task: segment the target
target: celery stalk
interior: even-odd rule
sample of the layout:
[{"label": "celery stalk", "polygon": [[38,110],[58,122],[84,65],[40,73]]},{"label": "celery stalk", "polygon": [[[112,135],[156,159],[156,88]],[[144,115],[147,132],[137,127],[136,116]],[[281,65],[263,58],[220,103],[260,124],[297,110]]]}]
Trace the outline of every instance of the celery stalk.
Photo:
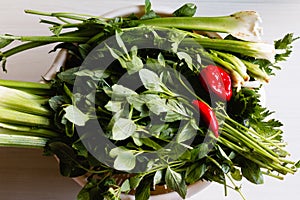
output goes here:
[{"label": "celery stalk", "polygon": [[250,77],[247,73],[247,68],[245,64],[238,58],[235,56],[231,54],[217,51],[211,50],[211,52],[224,59],[230,63],[231,63],[235,70],[236,71],[243,77],[244,81],[248,81],[250,78]]},{"label": "celery stalk", "polygon": [[0,137],[0,146],[17,147],[36,148],[43,148],[46,144],[48,140],[48,139],[40,137],[32,136],[20,135],[2,134],[1,132]]},{"label": "celery stalk", "polygon": [[0,118],[0,122],[5,123],[21,125],[36,127],[43,127],[47,128],[51,127],[51,121],[49,118],[42,116],[37,116],[39,115],[25,113],[14,110],[13,110],[6,108],[0,107],[0,114],[1,112]]},{"label": "celery stalk", "polygon": [[40,83],[36,82],[32,82],[16,80],[6,80],[0,79],[0,86],[3,86],[20,90],[26,92],[31,93],[29,94],[48,96],[52,94],[53,92],[51,89],[51,84]]},{"label": "celery stalk", "polygon": [[243,60],[241,61],[246,65],[249,72],[252,76],[261,81],[268,83],[270,79],[270,78],[267,73],[263,70],[262,70],[258,64],[254,64],[250,62]]},{"label": "celery stalk", "polygon": [[0,108],[4,108],[11,109],[24,112],[27,113],[39,115],[44,116],[51,116],[52,111],[41,105],[47,103],[48,99],[37,95],[31,94],[26,92],[11,88],[3,87],[5,86],[0,86],[0,97],[1,95],[0,102]]},{"label": "celery stalk", "polygon": [[228,51],[229,52],[241,54],[247,56],[249,56],[260,59],[266,59],[273,63],[275,60],[275,56],[276,54],[274,46],[275,45],[259,42],[238,41],[234,40],[214,39],[202,37],[197,37],[199,38],[187,38],[183,40],[181,45],[186,46],[190,46],[197,42],[204,48],[216,50]]},{"label": "celery stalk", "polygon": [[217,32],[229,33],[238,38],[249,41],[259,41],[262,34],[262,28],[258,25],[261,21],[260,17],[257,12],[253,11],[242,11],[227,16],[207,17],[172,17],[156,18],[145,20],[140,20],[135,22],[138,24],[153,25],[155,26],[177,28],[182,29],[196,30]]},{"label": "celery stalk", "polygon": [[0,123],[0,130],[5,130],[5,134],[8,131],[14,131],[10,133],[12,134],[23,135],[29,134],[27,135],[34,136],[39,136],[49,138],[58,137],[59,135],[60,134],[56,132],[48,129],[36,127],[32,127],[28,126],[11,124],[5,123]]}]

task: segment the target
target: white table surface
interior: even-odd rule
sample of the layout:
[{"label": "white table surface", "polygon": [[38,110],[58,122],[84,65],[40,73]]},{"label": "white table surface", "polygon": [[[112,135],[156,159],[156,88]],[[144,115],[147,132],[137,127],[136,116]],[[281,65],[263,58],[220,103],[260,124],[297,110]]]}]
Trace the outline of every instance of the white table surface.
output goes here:
[{"label": "white table surface", "polygon": [[[0,199],[9,200],[67,200],[75,199],[77,192],[81,189],[72,180],[60,176],[55,158],[42,156],[42,150],[0,148]],[[0,33],[6,33],[36,35],[49,32],[46,26],[37,25],[39,18],[22,13],[24,9],[31,9],[49,11],[65,11],[96,14],[104,13],[122,7],[130,5],[143,4],[143,0],[122,1],[118,0],[103,1],[89,0],[82,1],[76,0],[45,0],[41,1],[29,0],[1,0],[0,21]],[[294,52],[287,62],[281,64],[282,68],[266,87],[266,103],[269,108],[276,111],[275,117],[281,120],[284,124],[284,139],[289,143],[288,150],[293,154],[292,159],[296,160],[300,158],[299,144],[300,140],[300,123],[299,83],[300,44],[298,40],[294,44]],[[241,10],[255,10],[259,12],[263,20],[264,34],[263,39],[270,42],[281,37],[286,33],[291,32],[300,37],[299,11],[300,7],[300,1],[294,0],[266,0],[262,1],[256,0],[189,0],[198,6],[198,15],[226,15]],[[41,48],[30,52],[20,54],[8,60],[8,74],[0,73],[0,78],[38,81],[40,76],[45,73],[55,55],[46,55],[50,48]],[[259,186],[243,181],[242,190],[248,200],[271,200],[294,199],[299,196],[299,189],[300,174],[288,175],[283,182],[269,178],[265,178],[265,184]],[[224,198],[223,185],[211,184],[210,186],[190,200],[220,200],[224,199],[237,200],[241,199],[237,193],[229,190],[229,196]],[[172,0],[166,1],[152,0],[153,8],[166,7],[173,11],[188,0]]]}]

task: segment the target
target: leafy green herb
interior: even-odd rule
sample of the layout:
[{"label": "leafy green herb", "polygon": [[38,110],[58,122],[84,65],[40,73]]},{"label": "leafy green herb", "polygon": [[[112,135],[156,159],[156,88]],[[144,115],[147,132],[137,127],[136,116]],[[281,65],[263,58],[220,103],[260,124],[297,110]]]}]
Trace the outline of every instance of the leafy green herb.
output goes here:
[{"label": "leafy green herb", "polygon": [[294,37],[293,33],[288,33],[281,39],[275,41],[274,44],[275,45],[275,49],[283,51],[281,52],[277,53],[275,57],[276,61],[285,61],[290,55],[292,51],[292,47],[291,44],[296,40],[300,38],[298,37]]},{"label": "leafy green herb", "polygon": [[167,185],[170,189],[174,190],[184,199],[186,195],[187,191],[187,187],[181,174],[175,171],[169,167],[168,167],[166,171],[165,181]]},{"label": "leafy green herb", "polygon": [[194,16],[195,12],[196,14],[197,7],[196,5],[191,3],[186,3],[188,4],[185,4],[173,12],[173,15],[179,17],[190,17]]}]

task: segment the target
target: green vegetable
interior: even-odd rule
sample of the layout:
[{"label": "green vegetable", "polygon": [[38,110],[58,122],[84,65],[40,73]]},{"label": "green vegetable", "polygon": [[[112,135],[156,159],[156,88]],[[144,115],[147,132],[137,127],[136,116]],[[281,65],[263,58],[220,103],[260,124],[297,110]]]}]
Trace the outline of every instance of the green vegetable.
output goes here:
[{"label": "green vegetable", "polygon": [[259,27],[260,17],[257,12],[251,11],[241,11],[228,16],[208,17],[192,17],[194,18],[186,17],[173,17],[157,18],[149,19],[141,21],[133,21],[133,23],[149,25],[153,25],[163,27],[167,27],[183,29],[197,30],[218,32],[225,33],[229,33],[234,36],[238,38],[250,41],[256,41],[260,39],[261,33],[261,27]]},{"label": "green vegetable", "polygon": [[[4,71],[7,58],[17,53],[43,45],[58,43],[53,51],[62,48],[68,50],[70,58],[53,79],[46,83],[32,83],[20,81],[0,80],[0,105],[1,116],[0,121],[0,146],[43,147],[48,155],[56,155],[60,160],[60,171],[63,176],[74,177],[89,173],[88,182],[78,194],[77,199],[93,200],[98,199],[120,199],[120,193],[134,190],[136,199],[146,200],[150,197],[152,188],[158,185],[165,185],[185,199],[188,185],[200,180],[212,181],[223,184],[226,192],[228,187],[234,189],[245,199],[237,183],[244,177],[255,184],[262,184],[264,174],[280,179],[289,173],[295,174],[300,163],[289,160],[281,128],[282,124],[277,119],[270,119],[272,112],[260,105],[258,90],[243,87],[243,82],[255,79],[266,81],[273,75],[278,61],[282,61],[290,55],[291,44],[295,39],[291,33],[271,45],[251,40],[240,40],[230,35],[222,39],[211,38],[198,34],[192,30],[205,30],[228,33],[238,37],[243,29],[246,36],[259,36],[259,29],[249,32],[249,25],[256,25],[259,18],[256,13],[242,12],[226,17],[193,17],[196,7],[191,4],[184,5],[173,13],[172,17],[161,17],[152,10],[150,1],[145,1],[145,14],[140,18],[133,15],[108,19],[83,14],[63,13],[51,13],[29,10],[25,12],[45,17],[41,22],[50,25],[54,36],[22,36],[0,35],[0,45],[6,49],[0,54]],[[213,61],[230,74],[234,86],[230,100],[226,104],[211,97],[199,83],[199,71]],[[194,99],[207,103],[214,113],[219,125],[218,129],[219,137],[215,137],[201,118],[198,111],[190,102]],[[10,44],[16,40],[21,40],[22,44],[10,48]],[[236,21],[236,15],[247,21]]]}]

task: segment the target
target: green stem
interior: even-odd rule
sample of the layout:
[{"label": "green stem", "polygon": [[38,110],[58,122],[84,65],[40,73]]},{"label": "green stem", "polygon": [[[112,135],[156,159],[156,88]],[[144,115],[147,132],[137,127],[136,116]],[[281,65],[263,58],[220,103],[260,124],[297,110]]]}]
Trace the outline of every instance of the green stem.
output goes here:
[{"label": "green stem", "polygon": [[219,56],[228,61],[234,66],[234,70],[235,70],[242,76],[245,81],[248,81],[250,78],[248,74],[247,73],[247,68],[245,64],[238,58],[235,56],[231,54],[218,51],[212,50],[211,51],[212,53],[217,55],[218,58]]},{"label": "green stem", "polygon": [[[248,133],[250,133],[261,139],[269,144],[270,144],[275,147],[279,149],[285,153],[288,154],[290,154],[281,147],[273,142],[272,142],[270,138],[266,138],[263,136],[257,133],[255,130],[251,129],[248,128],[235,121],[231,118],[220,113],[217,114],[220,115],[225,119],[228,120],[236,126],[243,129],[244,130]],[[268,152],[275,156],[277,156],[278,155],[273,152],[275,151],[270,150],[267,146],[262,143],[258,141],[255,141],[261,144]],[[249,134],[244,134],[247,135]]]},{"label": "green stem", "polygon": [[235,29],[236,25],[236,21],[233,17],[227,16],[221,16],[219,17],[171,17],[157,18],[149,19],[145,20],[133,21],[133,23],[138,24],[152,25],[156,26],[172,28],[176,28],[186,30],[198,30],[205,31],[220,32],[227,33],[231,32]]},{"label": "green stem", "polygon": [[[253,149],[255,148],[255,152],[259,154],[255,155],[253,154],[255,153],[248,152],[243,149],[242,150],[231,143],[223,140],[224,139],[220,138],[219,141],[224,145],[230,148],[234,148],[232,149],[237,152],[241,155],[250,160],[256,163],[260,166],[267,169],[271,170],[275,170],[283,174],[288,173],[286,172],[294,174],[294,171],[289,168],[282,165],[283,160],[277,158],[271,155],[270,155],[259,147],[259,150],[257,146],[251,146],[254,144],[251,142],[250,148],[248,143],[248,148]],[[226,136],[235,132],[237,132],[232,129],[230,129],[228,134],[224,131],[223,130],[222,135]],[[272,162],[268,162],[268,164],[264,164],[266,163],[265,161],[266,159],[270,159],[274,161]],[[245,138],[240,138],[241,142]],[[256,156],[261,156],[261,158],[260,158]],[[243,142],[247,142],[249,141],[245,141]],[[288,163],[287,160],[286,163]]]},{"label": "green stem", "polygon": [[91,44],[97,41],[98,43],[100,39],[104,36],[105,36],[105,33],[103,32],[101,32],[92,37],[87,41],[87,44]]},{"label": "green stem", "polygon": [[246,66],[250,74],[255,78],[259,80],[263,81],[267,83],[269,82],[270,78],[266,72],[262,70],[258,64],[254,64],[250,62],[245,60],[241,60]]},{"label": "green stem", "polygon": [[233,134],[246,144],[248,147],[256,152],[273,160],[273,161],[280,162],[278,159],[278,155],[273,152],[257,141],[254,140],[247,136],[248,133],[242,133],[236,129],[230,126],[229,124],[225,123],[224,124],[224,128],[227,128],[229,132],[230,132]]},{"label": "green stem", "polygon": [[2,60],[2,58],[6,58],[11,56],[17,53],[30,49],[38,47],[49,44],[51,42],[27,42],[29,43],[25,43],[12,48],[6,51],[1,53],[0,56],[0,60]]},{"label": "green stem", "polygon": [[0,108],[2,109],[19,111],[23,113],[33,114],[39,116],[52,116],[52,111],[48,109],[45,105],[47,104],[49,99],[46,97],[44,97],[24,92],[24,91],[19,90],[2,86],[0,86],[0,96],[1,94],[0,103]]},{"label": "green stem", "polygon": [[[5,71],[5,62],[7,58],[11,56],[21,52],[27,50],[39,47],[53,43],[58,42],[76,42],[76,43],[80,41],[82,42],[86,42],[91,36],[98,33],[98,30],[94,30],[88,29],[89,30],[83,29],[85,30],[77,30],[70,32],[64,33],[59,36],[8,36],[11,37],[17,37],[14,39],[19,39],[30,40],[32,41],[26,42],[15,47],[11,48],[6,51],[2,52],[0,52],[0,62],[2,59],[3,63],[3,68]],[[3,37],[3,35],[0,36],[1,37]]]},{"label": "green stem", "polygon": [[11,40],[19,40],[23,42],[27,41],[36,42],[40,42],[44,43],[44,42],[48,43],[61,42],[71,42],[69,43],[75,42],[82,43],[80,42],[85,42],[89,39],[88,37],[74,36],[16,36],[0,35],[0,39]]},{"label": "green stem", "polygon": [[38,15],[43,16],[53,17],[60,18],[72,19],[73,20],[84,21],[89,18],[96,18],[96,16],[84,14],[80,14],[65,12],[58,12],[50,13],[52,12],[47,12],[32,10],[25,10],[24,12],[28,14]]},{"label": "green stem", "polygon": [[224,136],[227,137],[231,138],[232,136],[229,134],[232,132],[228,133],[225,131],[223,131],[219,139],[218,137],[219,142],[224,145],[239,153],[241,155],[250,160],[254,162],[260,166],[270,170],[272,170],[272,168],[271,167],[267,165],[263,162],[258,159],[253,157],[253,153],[249,152],[251,151],[249,150],[244,149],[233,143],[225,139]]},{"label": "green stem", "polygon": [[234,190],[238,192],[242,198],[244,200],[246,200],[246,198],[241,191],[241,188],[236,185],[232,177],[228,174],[226,174],[227,177],[230,181],[234,187]]},{"label": "green stem", "polygon": [[2,86],[12,88],[30,93],[36,95],[40,95],[44,96],[44,95],[48,96],[52,94],[51,84],[47,84],[41,83],[24,81],[14,80],[8,80],[0,79],[0,86]]},{"label": "green stem", "polygon": [[0,134],[4,133],[5,134],[31,136],[43,137],[48,138],[55,138],[60,136],[60,134],[51,130],[42,128],[39,128],[27,126],[17,125],[5,123],[0,123]]},{"label": "green stem", "polygon": [[[222,144],[223,144],[233,150],[239,152],[245,152],[245,153],[249,151],[241,147],[226,139],[222,136],[221,135],[218,139],[218,141]],[[222,131],[222,135],[231,139],[235,138],[234,137],[227,133],[223,132]]]},{"label": "green stem", "polygon": [[[238,192],[242,198],[244,200],[246,200],[245,196],[242,193],[240,187],[237,187],[235,183],[231,177],[226,173],[223,174],[229,179],[233,186],[234,190]],[[223,171],[223,168],[222,167],[216,160],[209,156],[206,157],[215,164],[219,169]],[[226,186],[227,187],[226,181],[224,184],[225,188]],[[232,188],[231,186],[230,188]],[[225,189],[226,192],[226,188]]]},{"label": "green stem", "polygon": [[40,137],[23,135],[18,135],[4,134],[0,134],[0,146],[13,147],[17,147],[36,148],[44,148],[48,140],[48,139]]},{"label": "green stem", "polygon": [[21,125],[28,126],[36,127],[40,127],[51,128],[51,120],[47,117],[39,116],[34,114],[30,114],[17,111],[1,107],[0,108],[0,114],[1,112],[0,118],[0,122],[5,123]]},{"label": "green stem", "polygon": [[283,180],[284,178],[282,176],[273,174],[269,172],[266,172],[262,171],[262,174],[275,178],[280,179],[278,180]]},{"label": "green stem", "polygon": [[241,54],[246,56],[250,56],[255,58],[259,58],[271,60],[274,59],[275,54],[275,50],[274,50],[272,45],[263,43],[255,42],[242,41],[232,40],[218,39],[206,38],[202,36],[203,37],[193,38],[185,38],[180,45],[187,47],[188,46],[194,46],[196,41],[197,42],[205,49],[211,49],[225,51]]}]

